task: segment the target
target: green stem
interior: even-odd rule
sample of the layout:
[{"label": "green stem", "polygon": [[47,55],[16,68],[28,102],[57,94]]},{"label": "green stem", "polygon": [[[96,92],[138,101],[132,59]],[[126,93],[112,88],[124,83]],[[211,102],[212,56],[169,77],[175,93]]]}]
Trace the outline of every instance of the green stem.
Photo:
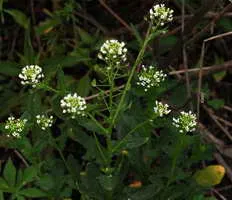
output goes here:
[{"label": "green stem", "polygon": [[105,163],[106,165],[108,163],[106,158],[103,152],[97,137],[96,136],[95,132],[94,134],[93,132],[95,140],[95,141],[98,149],[101,155],[103,160]]},{"label": "green stem", "polygon": [[40,86],[38,88],[44,89],[48,91],[51,91],[55,93],[59,93],[61,92],[57,90],[44,83],[41,83],[37,86]]},{"label": "green stem", "polygon": [[[60,148],[57,144],[55,140],[51,134],[50,130],[49,132],[49,137],[51,142],[58,152],[68,172],[70,173],[74,180],[76,180],[75,175],[75,173],[74,175],[71,169],[68,165],[66,160],[63,154],[63,153]],[[81,194],[81,191],[77,180],[76,182],[77,189]]]},{"label": "green stem", "polygon": [[175,154],[172,162],[171,173],[171,174],[167,183],[166,188],[168,188],[168,187],[172,181],[174,176],[175,168],[176,170],[177,159],[178,159],[182,149],[184,142],[182,137],[180,135],[180,144],[177,144],[176,151],[175,149]]},{"label": "green stem", "polygon": [[95,123],[103,132],[104,135],[108,135],[108,131],[94,118],[89,112],[88,115]]},{"label": "green stem", "polygon": [[125,143],[125,141],[129,136],[130,135],[134,132],[141,127],[142,127],[146,124],[150,122],[150,120],[147,120],[143,122],[137,125],[137,126],[127,133],[126,137],[125,135],[124,138],[113,148],[112,152],[115,152],[120,146],[124,141]]},{"label": "green stem", "polygon": [[114,125],[120,111],[124,102],[126,95],[126,94],[130,87],[131,81],[135,72],[136,68],[140,63],[144,54],[146,48],[149,41],[150,32],[151,32],[152,25],[150,23],[148,30],[142,47],[139,53],[133,66],[132,67],[131,72],[128,79],[124,89],[118,105],[114,115],[112,119],[110,129],[112,129]]}]

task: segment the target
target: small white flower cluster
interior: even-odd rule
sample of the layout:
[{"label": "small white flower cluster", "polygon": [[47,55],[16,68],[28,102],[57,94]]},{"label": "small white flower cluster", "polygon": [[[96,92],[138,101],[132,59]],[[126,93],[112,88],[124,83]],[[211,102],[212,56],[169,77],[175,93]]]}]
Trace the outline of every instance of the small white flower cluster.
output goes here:
[{"label": "small white flower cluster", "polygon": [[179,117],[177,118],[173,118],[173,125],[178,128],[180,133],[183,133],[192,132],[196,130],[197,121],[195,120],[197,120],[196,115],[191,112],[192,111],[186,112],[182,111]]},{"label": "small white flower cluster", "polygon": [[28,119],[15,119],[15,117],[11,116],[10,116],[6,122],[5,126],[5,130],[6,129],[8,133],[7,134],[8,137],[12,136],[16,138],[20,138],[21,136],[21,134],[25,127],[27,120]]},{"label": "small white flower cluster", "polygon": [[44,115],[37,115],[36,118],[36,123],[40,126],[42,130],[46,130],[48,128],[52,126],[53,122],[53,116],[48,117]]},{"label": "small white flower cluster", "polygon": [[32,86],[34,89],[41,80],[44,76],[44,74],[42,72],[42,68],[37,65],[29,65],[24,67],[19,75],[19,77],[21,80],[21,84],[24,85],[32,85]]},{"label": "small white flower cluster", "polygon": [[161,84],[160,83],[164,81],[167,76],[168,75],[164,74],[162,70],[158,71],[152,66],[149,66],[147,69],[143,64],[141,71],[138,76],[139,82],[138,80],[137,85],[144,87],[144,91],[146,92],[152,87],[157,87]]},{"label": "small white flower cluster", "polygon": [[171,9],[164,6],[166,5],[162,4],[158,4],[154,6],[150,9],[149,14],[149,19],[154,26],[164,26],[165,23],[170,22],[173,20],[173,12],[175,12]]},{"label": "small white flower cluster", "polygon": [[63,113],[67,113],[72,115],[70,116],[74,119],[77,115],[85,116],[85,110],[87,107],[85,99],[82,97],[77,95],[77,93],[73,93],[75,94],[70,94],[66,95],[62,100],[61,98],[60,104],[61,102],[61,106],[63,109]]},{"label": "small white flower cluster", "polygon": [[155,107],[152,109],[154,109],[154,113],[158,115],[160,117],[164,117],[162,116],[167,115],[172,111],[168,109],[169,107],[169,105],[168,104],[164,104],[161,102],[156,101],[155,103]]},{"label": "small white flower cluster", "polygon": [[[119,42],[118,40],[112,39],[110,40],[106,40],[104,44],[101,46],[100,51],[98,55],[98,58],[105,61],[108,65],[112,64],[113,65],[118,65],[121,63],[126,61],[127,57],[127,48],[125,48],[125,43],[123,42]],[[110,68],[111,67],[106,68],[109,70]]]}]

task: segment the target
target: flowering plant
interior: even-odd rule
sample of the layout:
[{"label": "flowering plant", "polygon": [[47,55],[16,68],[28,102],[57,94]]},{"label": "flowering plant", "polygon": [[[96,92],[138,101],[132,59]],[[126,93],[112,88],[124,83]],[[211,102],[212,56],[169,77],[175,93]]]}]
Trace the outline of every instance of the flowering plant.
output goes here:
[{"label": "flowering plant", "polygon": [[[161,33],[165,25],[173,20],[173,11],[162,4],[153,7],[149,12],[147,33],[141,41],[141,47],[135,60],[128,58],[127,43],[114,39],[107,40],[100,46],[96,63],[92,60],[88,63],[91,69],[81,79],[67,75],[60,63],[56,66],[30,65],[23,67],[18,75],[22,96],[22,107],[18,106],[15,112],[20,113],[21,117],[17,119],[11,116],[6,120],[2,128],[3,136],[7,136],[8,147],[12,148],[23,163],[25,169],[16,171],[13,162],[9,159],[3,171],[3,176],[0,180],[0,196],[8,196],[12,199],[23,200],[27,198],[55,199],[108,200],[148,200],[155,199],[166,200],[170,199],[187,200],[196,200],[207,189],[199,184],[202,179],[199,172],[195,182],[192,166],[209,155],[210,151],[206,145],[202,142],[197,132],[197,117],[192,111],[179,111],[173,108],[173,103],[169,101],[166,94],[171,88],[167,83],[169,78],[162,66],[154,66],[150,62],[148,66],[142,64],[150,61],[145,59],[146,51],[150,41]],[[220,170],[220,177],[225,172],[221,168],[213,167]]]}]

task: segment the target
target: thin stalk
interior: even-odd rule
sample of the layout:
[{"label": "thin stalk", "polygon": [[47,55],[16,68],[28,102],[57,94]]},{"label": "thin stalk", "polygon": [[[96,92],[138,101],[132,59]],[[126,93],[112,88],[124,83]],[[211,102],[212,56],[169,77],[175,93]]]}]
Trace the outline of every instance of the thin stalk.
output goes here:
[{"label": "thin stalk", "polygon": [[94,135],[95,141],[98,149],[104,162],[107,164],[107,160],[103,152],[97,137],[95,133],[93,133]]},{"label": "thin stalk", "polygon": [[53,88],[46,84],[42,83],[40,83],[39,86],[39,88],[44,89],[48,91],[51,91],[55,93],[59,93],[61,92]]},{"label": "thin stalk", "polygon": [[[50,130],[49,132],[49,136],[50,140],[54,146],[55,148],[58,152],[68,172],[70,173],[74,180],[76,180],[75,177],[75,176],[72,171],[68,164],[67,163],[67,162],[63,154],[63,153],[60,148],[57,144],[55,140],[51,134]],[[81,193],[80,187],[79,186],[78,181],[76,181],[77,190]]]},{"label": "thin stalk", "polygon": [[131,70],[131,72],[128,79],[124,89],[120,100],[114,115],[113,116],[111,123],[110,130],[114,125],[116,120],[121,109],[126,96],[126,94],[130,87],[131,81],[135,72],[136,68],[140,63],[144,54],[146,48],[148,43],[150,40],[150,38],[149,38],[152,26],[151,24],[150,24],[148,29],[146,35],[143,45],[139,53],[133,66]]},{"label": "thin stalk", "polygon": [[137,125],[137,126],[127,133],[126,137],[125,135],[124,138],[113,148],[112,152],[115,152],[120,146],[129,136],[130,135],[134,132],[141,127],[142,127],[146,124],[150,122],[150,120],[147,120],[143,122]]},{"label": "thin stalk", "polygon": [[180,139],[180,145],[177,145],[176,150],[172,163],[171,171],[171,175],[167,183],[166,188],[168,188],[168,187],[172,181],[173,179],[174,173],[176,168],[177,160],[178,159],[182,148],[184,143],[182,136]]},{"label": "thin stalk", "polygon": [[108,135],[108,131],[94,118],[89,112],[88,115],[95,123],[99,128],[103,131],[104,135]]}]

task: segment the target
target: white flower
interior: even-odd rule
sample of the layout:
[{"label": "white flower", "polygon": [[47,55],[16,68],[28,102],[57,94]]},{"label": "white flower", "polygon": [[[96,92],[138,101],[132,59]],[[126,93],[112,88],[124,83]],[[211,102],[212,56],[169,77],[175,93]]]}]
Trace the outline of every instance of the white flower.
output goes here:
[{"label": "white flower", "polygon": [[15,117],[11,116],[10,116],[6,122],[5,126],[6,132],[7,130],[7,135],[8,137],[12,136],[17,138],[21,138],[21,134],[25,127],[27,120],[28,119],[15,119]]},{"label": "white flower", "polygon": [[197,120],[196,115],[191,112],[192,111],[186,112],[182,111],[179,117],[177,118],[173,118],[173,125],[178,128],[180,133],[192,132],[196,130]]},{"label": "white flower", "polygon": [[24,67],[19,75],[19,77],[21,80],[21,84],[24,85],[32,85],[32,87],[36,87],[37,85],[41,80],[44,76],[44,74],[42,72],[42,68],[37,65],[29,65]]},{"label": "white flower", "polygon": [[164,81],[167,76],[168,75],[164,74],[162,70],[158,71],[152,66],[149,66],[147,69],[143,64],[141,71],[138,76],[137,86],[138,85],[144,87],[144,91],[147,92],[149,88],[156,87],[160,86],[160,83]]},{"label": "white flower", "polygon": [[63,113],[66,113],[71,114],[71,117],[74,118],[79,115],[80,116],[85,116],[85,110],[87,107],[85,99],[82,97],[77,95],[77,93],[73,93],[75,94],[69,94],[67,95],[60,101],[62,109],[63,109]]},{"label": "white flower", "polygon": [[154,6],[150,9],[149,14],[149,20],[153,25],[154,26],[163,26],[166,24],[164,23],[171,22],[173,19],[173,12],[175,12],[171,9],[164,6],[166,5],[162,4],[158,4]]},{"label": "white flower", "polygon": [[153,107],[155,114],[156,114],[160,117],[164,117],[163,116],[168,114],[172,111],[168,109],[169,107],[169,105],[168,104],[164,104],[161,102],[156,101],[155,104],[156,104],[154,108]]},{"label": "white flower", "polygon": [[[123,42],[119,42],[118,40],[112,39],[110,40],[106,40],[104,44],[101,46],[100,51],[98,55],[98,58],[105,61],[109,66],[112,65],[118,65],[121,63],[126,61],[127,57],[126,58],[127,50],[125,47],[125,43]],[[110,68],[111,67],[106,68],[109,70]]]},{"label": "white flower", "polygon": [[40,126],[42,130],[46,130],[48,128],[52,126],[53,122],[53,116],[47,117],[44,115],[37,115],[36,118],[36,123]]}]

